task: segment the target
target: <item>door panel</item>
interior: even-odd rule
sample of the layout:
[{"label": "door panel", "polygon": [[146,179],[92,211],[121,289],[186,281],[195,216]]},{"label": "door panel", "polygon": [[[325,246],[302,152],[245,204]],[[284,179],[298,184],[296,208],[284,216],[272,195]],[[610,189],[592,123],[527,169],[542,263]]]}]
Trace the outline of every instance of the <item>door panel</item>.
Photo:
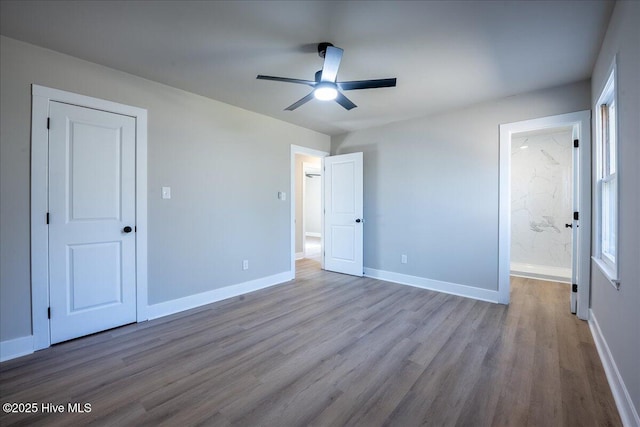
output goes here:
[{"label": "door panel", "polygon": [[68,245],[68,255],[70,275],[69,280],[69,293],[70,299],[69,312],[73,313],[84,310],[122,303],[122,281],[120,276],[122,251],[120,242],[104,242],[106,243],[72,245]]},{"label": "door panel", "polygon": [[121,157],[120,148],[121,142],[119,133],[121,129],[99,128],[90,124],[70,122],[70,135],[69,141],[70,145],[69,170],[70,176],[68,193],[71,197],[69,213],[71,221],[76,220],[121,219],[120,204],[120,161]]},{"label": "door panel", "polygon": [[325,182],[325,269],[342,273],[363,276],[363,158],[362,153],[352,153],[350,154],[328,157],[324,158],[325,172],[324,176]]},{"label": "door panel", "polygon": [[332,227],[331,246],[332,250],[331,252],[334,259],[346,261],[355,261],[355,248],[356,234],[357,232],[355,224],[353,225],[341,226],[337,225]]},{"label": "door panel", "polygon": [[49,227],[50,305],[51,309],[50,330],[52,344],[136,321],[135,232],[124,233],[125,226],[135,227],[135,120],[131,117],[51,101],[50,106],[51,124],[49,134],[49,202],[50,222]]},{"label": "door panel", "polygon": [[338,214],[343,214],[352,215],[356,214],[355,201],[355,183],[354,181],[355,167],[354,163],[350,161],[344,162],[337,162],[333,161],[331,179],[333,191],[331,194],[332,212]]}]

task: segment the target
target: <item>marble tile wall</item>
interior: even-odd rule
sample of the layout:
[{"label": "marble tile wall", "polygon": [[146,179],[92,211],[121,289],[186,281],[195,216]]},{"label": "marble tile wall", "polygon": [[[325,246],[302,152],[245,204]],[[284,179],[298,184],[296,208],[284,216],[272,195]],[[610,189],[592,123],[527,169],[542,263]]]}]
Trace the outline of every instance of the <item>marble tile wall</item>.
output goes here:
[{"label": "marble tile wall", "polygon": [[517,134],[512,137],[511,189],[512,213],[511,260],[512,264],[527,264],[535,266],[571,268],[572,246],[571,228],[565,228],[565,223],[572,223],[572,135],[570,129],[556,129]]}]

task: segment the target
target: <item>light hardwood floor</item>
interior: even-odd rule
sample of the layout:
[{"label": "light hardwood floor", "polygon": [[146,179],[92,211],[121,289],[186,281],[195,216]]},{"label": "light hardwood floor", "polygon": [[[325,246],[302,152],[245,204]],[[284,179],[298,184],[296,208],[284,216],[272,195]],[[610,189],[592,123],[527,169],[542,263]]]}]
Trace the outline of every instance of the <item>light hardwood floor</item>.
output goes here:
[{"label": "light hardwood floor", "polygon": [[513,278],[511,303],[509,307],[373,280],[320,271],[315,260],[298,261],[298,276],[295,281],[157,320],[120,328],[68,342],[0,365],[0,397],[1,402],[91,403],[91,412],[80,414],[0,414],[0,425],[126,425],[351,426],[596,426],[621,425],[588,325],[568,312],[569,288],[563,284]]}]

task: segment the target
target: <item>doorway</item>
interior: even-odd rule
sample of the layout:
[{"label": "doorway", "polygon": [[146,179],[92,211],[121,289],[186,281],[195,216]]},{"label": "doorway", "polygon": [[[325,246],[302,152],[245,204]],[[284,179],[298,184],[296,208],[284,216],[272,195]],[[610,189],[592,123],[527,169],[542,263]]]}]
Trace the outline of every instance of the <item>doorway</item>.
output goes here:
[{"label": "doorway", "polygon": [[[308,259],[313,259],[319,262],[321,261],[322,225],[322,171],[321,158],[311,157],[306,157],[305,160],[315,159],[311,162],[303,160],[302,195],[300,203],[302,210],[301,214],[297,214],[297,218],[302,217],[302,226],[303,250],[302,257]],[[296,259],[300,258],[297,253]]]},{"label": "doorway", "polygon": [[534,130],[512,134],[511,140],[511,223],[511,275],[535,279],[571,283],[572,279],[572,255],[573,169],[573,150],[572,127],[564,127]]},{"label": "doorway", "polygon": [[[68,315],[73,312],[86,314],[98,307],[116,306],[126,299],[128,304],[125,322],[146,320],[147,296],[147,167],[147,110],[40,86],[32,85],[31,229],[32,326],[34,350],[46,348],[53,342],[66,339],[74,335],[54,334],[51,317],[56,315],[54,306],[59,292],[50,288],[58,267],[58,258],[62,259],[67,267],[60,269],[61,283],[76,286],[71,294],[67,286],[58,302],[61,308],[58,314]],[[84,178],[81,182],[73,182],[74,174],[85,178],[93,173],[90,166],[74,164],[70,170],[55,173],[53,165],[70,165],[62,157],[59,162],[52,158],[61,153],[63,157],[68,150],[51,148],[51,140],[56,138],[54,129],[60,129],[63,144],[69,144],[64,124],[69,125],[68,115],[86,115],[77,119],[78,125],[73,134],[79,144],[73,158],[96,159],[95,150],[111,153],[112,162],[98,162],[102,170],[100,177],[105,179],[96,183],[107,187],[101,189],[99,198]],[[63,225],[77,222],[83,226],[91,224],[102,230],[96,223],[107,219],[110,226],[116,227],[114,236],[103,236],[89,243],[77,239],[65,240],[66,231],[54,236],[49,223],[55,220],[50,214],[58,197],[51,192],[60,190],[64,192],[73,187],[73,198],[65,197],[71,202],[58,204],[64,212],[56,214]],[[119,182],[120,178],[111,176],[121,169],[118,165],[122,146],[118,141],[119,131],[91,124],[111,119],[123,120],[133,141],[130,165],[125,168],[132,173],[127,180],[134,183],[127,191],[132,214],[121,215],[119,190],[108,183]],[[100,260],[110,259],[113,268],[128,267],[127,277],[134,282],[126,296],[121,291],[119,273],[104,274],[108,264]],[[104,314],[95,314],[84,320],[72,321],[70,325],[94,323],[100,328],[108,328],[114,325],[100,325],[105,318]],[[123,246],[130,246],[132,261],[121,265],[118,254]],[[99,275],[100,293],[83,286]],[[62,177],[59,185],[54,183],[51,176]],[[90,141],[91,146],[80,144],[81,138]],[[90,234],[84,229],[78,232],[85,237]],[[75,269],[67,269],[70,261]],[[111,208],[112,215],[103,214]],[[66,275],[65,271],[71,272],[73,277]],[[91,332],[81,330],[80,335]],[[64,256],[56,258],[55,252]]]},{"label": "doorway", "polygon": [[296,266],[296,261],[306,258],[315,260],[318,269],[323,268],[323,259],[322,255],[323,241],[322,186],[322,166],[323,158],[327,157],[330,153],[304,147],[292,145],[291,150],[291,273],[291,279],[295,278]]},{"label": "doorway", "polygon": [[[517,219],[512,216],[514,201],[512,197],[512,154],[514,141],[518,144],[517,149],[523,146],[527,137],[549,134],[550,132],[566,130],[570,132],[572,145],[572,214],[566,228],[570,228],[572,233],[571,245],[572,249],[571,292],[570,309],[582,319],[588,319],[589,304],[591,187],[590,176],[590,111],[578,112],[500,125],[499,224],[498,292],[500,303],[509,303],[510,279],[512,268],[512,220]],[[537,233],[543,232],[545,227],[555,231],[554,227],[560,229],[566,223],[550,214],[546,219],[541,214],[542,220],[531,220],[529,226]],[[554,162],[553,157],[549,152],[541,153],[547,164]]]},{"label": "doorway", "polygon": [[322,158],[308,155],[296,154],[296,163],[295,216],[295,228],[296,260],[313,258],[321,265],[320,253],[322,242],[322,215],[321,210],[322,202],[321,198],[322,180]]}]

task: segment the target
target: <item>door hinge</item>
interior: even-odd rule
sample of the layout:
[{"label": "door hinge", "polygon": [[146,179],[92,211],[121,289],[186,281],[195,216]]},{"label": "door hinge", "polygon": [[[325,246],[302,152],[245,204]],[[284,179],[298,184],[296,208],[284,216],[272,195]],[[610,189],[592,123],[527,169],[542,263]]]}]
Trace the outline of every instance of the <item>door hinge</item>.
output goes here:
[{"label": "door hinge", "polygon": [[47,129],[50,129],[50,119],[48,116],[47,121]]},{"label": "door hinge", "polygon": [[579,212],[573,212],[573,219],[577,221],[578,219],[579,221]]},{"label": "door hinge", "polygon": [[137,232],[137,226],[134,226],[134,232]]},{"label": "door hinge", "polygon": [[572,284],[572,292],[576,293],[578,290],[578,285],[576,284]]},{"label": "door hinge", "polygon": [[573,146],[576,148],[580,147],[579,146],[579,139],[574,139],[573,142]]},{"label": "door hinge", "polygon": [[47,318],[50,319],[51,319],[51,309],[49,306],[47,309]]},{"label": "door hinge", "polygon": [[48,225],[50,221],[50,216],[48,211],[46,214],[46,224]]}]

